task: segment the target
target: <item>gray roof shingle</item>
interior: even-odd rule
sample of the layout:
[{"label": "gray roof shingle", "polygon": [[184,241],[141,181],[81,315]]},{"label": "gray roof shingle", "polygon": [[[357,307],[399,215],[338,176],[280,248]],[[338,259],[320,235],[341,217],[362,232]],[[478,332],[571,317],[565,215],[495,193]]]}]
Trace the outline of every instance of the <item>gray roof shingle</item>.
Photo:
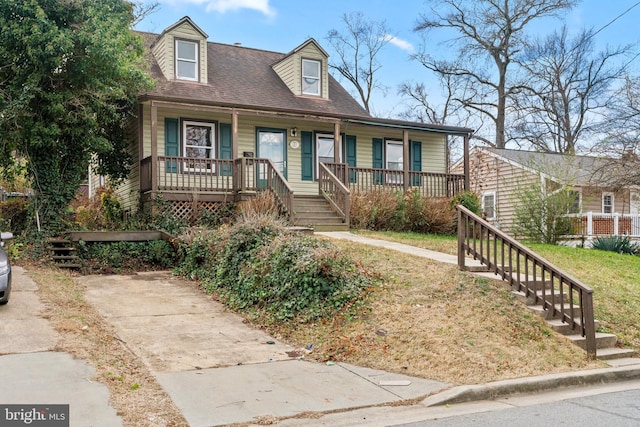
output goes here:
[{"label": "gray roof shingle", "polygon": [[[266,110],[312,114],[331,117],[348,118],[371,119],[370,115],[355,100],[333,77],[329,77],[329,99],[295,96],[272,68],[272,65],[286,56],[285,54],[232,45],[207,42],[208,70],[208,84],[166,80],[152,54],[148,54],[150,65],[150,73],[157,83],[154,89],[140,96],[148,98],[226,106],[252,108]],[[140,33],[148,47],[158,38],[158,34]]]}]

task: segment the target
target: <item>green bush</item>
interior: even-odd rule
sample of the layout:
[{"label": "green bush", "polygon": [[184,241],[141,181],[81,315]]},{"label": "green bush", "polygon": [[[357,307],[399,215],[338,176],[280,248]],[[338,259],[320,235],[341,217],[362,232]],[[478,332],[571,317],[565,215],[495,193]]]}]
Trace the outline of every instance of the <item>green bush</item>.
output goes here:
[{"label": "green bush", "polygon": [[198,230],[180,236],[182,261],[175,270],[178,274],[201,280],[204,287],[208,292],[214,292],[230,307],[250,313],[266,322],[294,319],[304,322],[322,318],[330,318],[339,313],[346,317],[356,315],[366,300],[363,296],[373,287],[374,281],[360,266],[328,242],[300,234],[290,232],[273,216],[254,214],[242,217],[236,224],[216,230]]},{"label": "green bush", "polygon": [[482,217],[482,208],[481,201],[479,197],[476,193],[470,191],[466,191],[455,196],[451,200],[451,207],[455,209],[456,205],[461,205],[468,209],[475,214]]},{"label": "green bush", "polygon": [[144,242],[103,242],[89,243],[81,241],[78,246],[78,255],[92,272],[109,273],[127,271],[134,271],[148,269],[166,269],[174,267],[177,259],[176,253],[173,247],[169,242],[161,240]]},{"label": "green bush", "polygon": [[630,236],[612,236],[608,237],[599,237],[593,240],[592,244],[592,248],[595,249],[614,252],[624,254],[636,255],[640,254],[640,246],[638,243],[631,241]]},{"label": "green bush", "polygon": [[17,235],[21,234],[25,230],[29,214],[29,200],[22,197],[16,197],[18,198],[13,198],[0,202],[0,231],[10,231]]}]

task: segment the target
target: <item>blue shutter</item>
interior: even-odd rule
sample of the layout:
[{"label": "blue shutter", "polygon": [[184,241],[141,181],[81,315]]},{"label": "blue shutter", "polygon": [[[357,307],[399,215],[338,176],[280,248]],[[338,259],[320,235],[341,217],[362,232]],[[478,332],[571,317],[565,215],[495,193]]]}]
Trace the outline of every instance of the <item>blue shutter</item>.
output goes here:
[{"label": "blue shutter", "polygon": [[[357,167],[356,146],[356,136],[352,135],[346,135],[345,140],[346,161],[349,167]],[[356,171],[349,171],[349,182],[352,183],[356,182]]]},{"label": "blue shutter", "polygon": [[304,181],[313,181],[314,177],[313,170],[314,159],[313,158],[313,136],[312,132],[301,131],[301,160],[302,164],[301,169],[301,179]]},{"label": "blue shutter", "polygon": [[[178,119],[170,118],[165,118],[165,156],[170,156],[175,157],[179,156],[179,123]],[[177,163],[174,161],[166,161],[166,172],[171,173],[177,173]]]},{"label": "blue shutter", "polygon": [[[411,155],[411,171],[422,171],[422,143],[419,141],[410,141],[410,145],[411,149],[410,153]],[[414,176],[412,182],[412,186],[421,186],[422,184],[421,176]]]},{"label": "blue shutter", "polygon": [[[379,138],[372,138],[372,145],[373,153],[372,164],[373,168],[378,169],[382,169],[384,164],[384,143],[383,139]],[[382,173],[374,173],[374,182],[377,184],[382,184]]]},{"label": "blue shutter", "polygon": [[[231,124],[225,123],[220,123],[220,132],[219,159],[232,159],[232,137]],[[229,176],[232,174],[232,170],[231,165],[222,165],[220,174],[224,176]]]}]

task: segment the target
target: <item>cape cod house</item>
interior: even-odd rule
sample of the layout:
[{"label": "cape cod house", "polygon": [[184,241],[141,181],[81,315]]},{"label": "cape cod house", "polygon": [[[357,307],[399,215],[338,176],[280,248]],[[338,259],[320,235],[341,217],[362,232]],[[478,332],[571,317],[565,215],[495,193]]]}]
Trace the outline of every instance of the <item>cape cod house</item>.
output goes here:
[{"label": "cape cod house", "polygon": [[[271,191],[291,221],[300,225],[349,226],[349,200],[352,193],[387,188],[402,190],[414,188],[426,197],[451,196],[468,186],[468,173],[448,174],[447,138],[453,135],[464,139],[467,154],[471,129],[375,118],[368,114],[329,73],[328,55],[314,39],[307,40],[286,54],[210,42],[207,35],[187,16],[159,34],[141,33],[147,45],[150,73],[157,83],[153,90],[139,95],[139,113],[131,149],[136,162],[128,180],[115,189],[126,209],[134,210],[158,196],[171,203],[177,215],[190,215],[192,209],[210,209],[220,202],[245,199],[261,191]],[[312,214],[322,210],[330,212],[329,218]]]},{"label": "cape cod house", "polygon": [[[522,190],[534,184],[543,191],[552,192],[562,188],[569,189],[575,196],[575,203],[568,214],[576,218],[573,234],[577,236],[591,237],[606,235],[629,235],[640,238],[640,188],[632,186],[614,186],[615,176],[623,171],[614,159],[588,156],[568,155],[482,147],[474,147],[469,156],[470,190],[477,193],[481,199],[483,213],[487,220],[507,232],[511,232],[516,207]],[[461,172],[465,167],[460,162],[452,167],[453,172]]]}]

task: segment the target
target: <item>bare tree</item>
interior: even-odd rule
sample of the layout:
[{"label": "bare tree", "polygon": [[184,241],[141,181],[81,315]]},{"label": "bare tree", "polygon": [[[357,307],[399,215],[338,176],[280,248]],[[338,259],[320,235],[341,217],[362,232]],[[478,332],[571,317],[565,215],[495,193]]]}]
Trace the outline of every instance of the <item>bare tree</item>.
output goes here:
[{"label": "bare tree", "polygon": [[594,172],[595,178],[600,182],[613,188],[618,189],[632,185],[639,186],[640,182],[640,77],[633,77],[627,76],[624,83],[612,99],[607,119],[609,126],[606,137],[592,148],[591,152],[609,160],[602,163],[599,169]]},{"label": "bare tree", "polygon": [[543,40],[538,40],[530,45],[523,56],[521,64],[529,77],[528,85],[518,96],[515,111],[519,118],[514,128],[518,138],[525,139],[539,151],[574,154],[579,141],[584,137],[597,131],[602,124],[604,110],[610,105],[612,94],[611,89],[614,82],[622,77],[626,64],[614,62],[630,51],[630,46],[607,49],[597,53],[593,52],[594,43],[592,30],[584,30],[573,39],[569,39],[567,27],[563,26],[560,31],[556,31]]},{"label": "bare tree", "polygon": [[376,73],[382,66],[377,57],[380,52],[389,42],[392,36],[390,31],[384,21],[368,21],[360,11],[342,15],[342,21],[345,25],[346,33],[342,33],[335,29],[330,30],[326,38],[337,54],[337,61],[330,63],[330,67],[336,70],[354,86],[362,102],[363,107],[369,112],[371,111],[370,99],[372,92],[376,89],[386,90],[376,79]]},{"label": "bare tree", "polygon": [[152,3],[146,3],[142,0],[133,0],[129,2],[132,6],[134,19],[132,22],[131,26],[134,27],[144,19],[151,14],[156,12],[160,6],[157,1]]},{"label": "bare tree", "polygon": [[[458,91],[457,98],[466,109],[475,111],[488,118],[495,126],[494,146],[504,148],[506,142],[505,135],[506,112],[510,97],[522,89],[520,84],[512,79],[509,68],[517,54],[522,50],[525,39],[525,30],[530,23],[538,19],[556,15],[559,11],[573,6],[577,0],[430,0],[431,8],[429,14],[421,14],[415,31],[425,31],[435,29],[453,30],[457,35],[449,41],[451,46],[457,48],[458,58],[451,60],[438,60],[429,55],[425,49],[416,57],[425,67],[439,75],[455,77]],[[486,65],[493,64],[493,68]]]}]

